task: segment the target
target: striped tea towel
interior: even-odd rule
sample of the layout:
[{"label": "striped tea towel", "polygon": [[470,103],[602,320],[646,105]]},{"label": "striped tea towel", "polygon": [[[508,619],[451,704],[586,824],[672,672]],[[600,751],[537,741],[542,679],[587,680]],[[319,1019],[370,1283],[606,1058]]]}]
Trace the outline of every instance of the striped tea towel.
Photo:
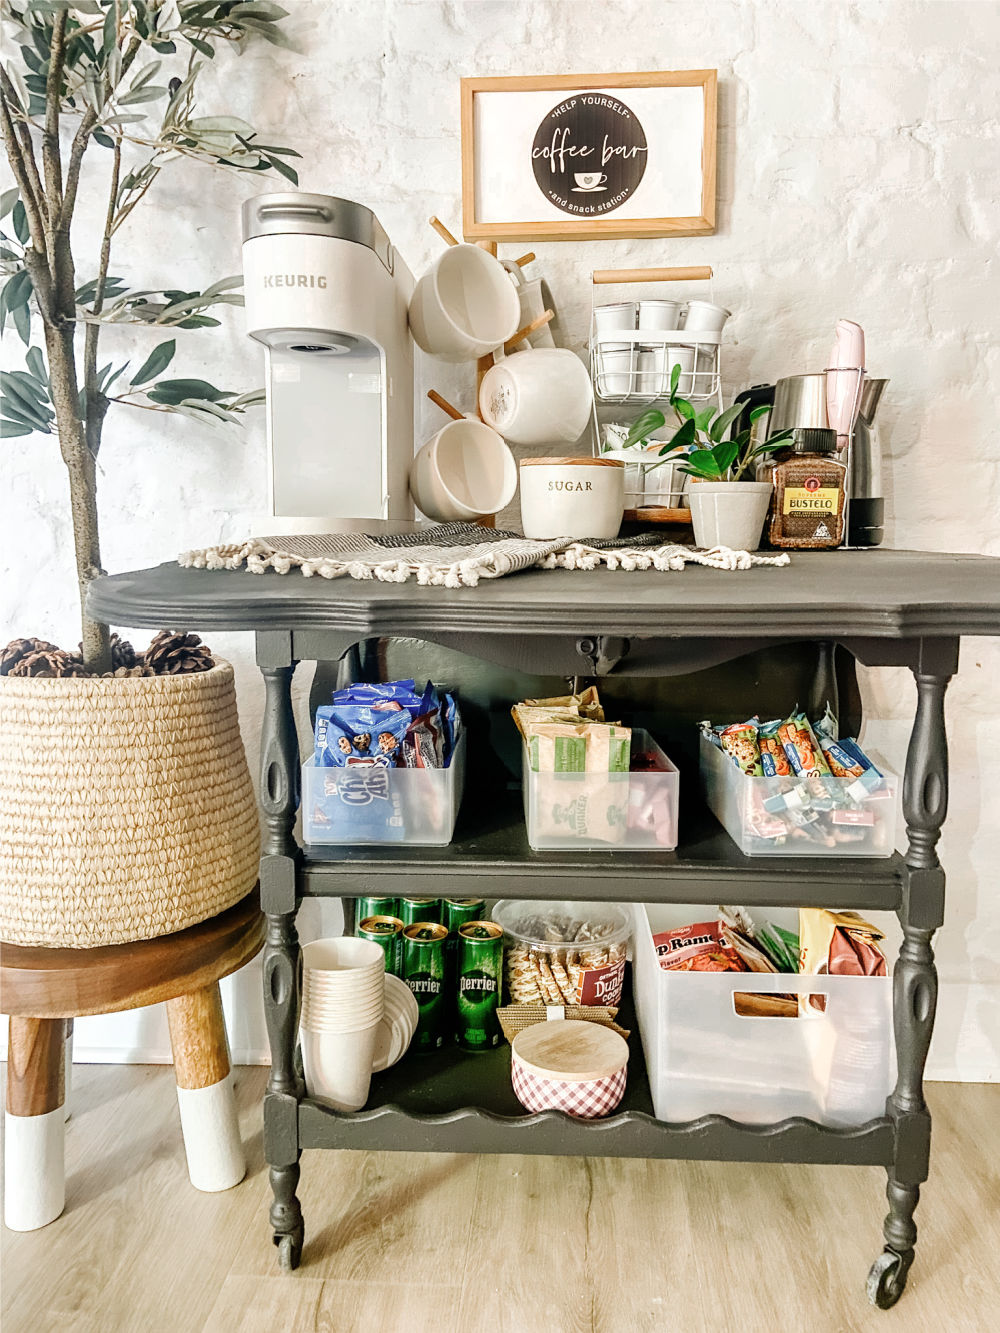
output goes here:
[{"label": "striped tea towel", "polygon": [[296,568],[306,577],[371,579],[401,583],[415,577],[418,584],[451,587],[474,587],[482,579],[494,579],[529,568],[593,569],[602,564],[611,569],[651,569],[679,571],[689,562],[724,570],[743,570],[755,565],[787,565],[787,553],[771,556],[719,547],[707,551],[663,542],[661,534],[651,532],[627,539],[530,539],[514,532],[488,529],[475,524],[451,523],[398,534],[350,533],[253,538],[245,542],[184,552],[177,558],[181,567],[246,570],[257,575],[271,569],[283,575]]}]

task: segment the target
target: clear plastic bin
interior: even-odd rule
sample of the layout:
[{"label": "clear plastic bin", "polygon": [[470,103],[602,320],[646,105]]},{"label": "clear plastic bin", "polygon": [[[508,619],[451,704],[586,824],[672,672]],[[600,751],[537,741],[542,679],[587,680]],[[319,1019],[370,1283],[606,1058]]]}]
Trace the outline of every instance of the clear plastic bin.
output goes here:
[{"label": "clear plastic bin", "polygon": [[812,824],[805,821],[802,806],[793,805],[788,814],[769,812],[766,803],[798,791],[807,792],[807,780],[797,777],[750,777],[741,772],[729,756],[701,735],[700,742],[700,768],[707,804],[746,856],[821,857],[890,857],[895,849],[899,779],[879,761],[878,766],[885,782],[862,801],[854,801],[845,795],[856,779],[822,777],[823,788],[834,796],[833,807]]},{"label": "clear plastic bin", "polygon": [[536,850],[564,849],[637,850],[673,850],[677,844],[679,772],[646,730],[632,729],[632,752],[654,753],[663,765],[662,771],[601,774],[587,773],[537,773],[531,770],[527,748],[522,746],[524,807],[529,845]]},{"label": "clear plastic bin", "polygon": [[[661,968],[652,942],[652,933],[711,918],[711,907],[634,904],[633,972],[636,1009],[655,1113],[662,1121],[681,1122],[716,1113],[747,1124],[771,1124],[797,1115],[830,1126],[854,1126],[884,1114],[885,1101],[895,1081],[891,978],[876,978],[750,973],[672,973]],[[737,996],[777,995],[825,996],[825,1010],[800,1002],[798,1016],[748,1016],[737,1012]],[[769,909],[766,918],[795,929],[796,913]]]},{"label": "clear plastic bin", "polygon": [[465,734],[461,732],[457,741],[450,766],[444,769],[415,769],[356,766],[333,768],[316,766],[314,756],[302,766],[302,817],[304,842],[311,844],[369,845],[392,842],[426,845],[447,845],[452,838],[464,784]]}]

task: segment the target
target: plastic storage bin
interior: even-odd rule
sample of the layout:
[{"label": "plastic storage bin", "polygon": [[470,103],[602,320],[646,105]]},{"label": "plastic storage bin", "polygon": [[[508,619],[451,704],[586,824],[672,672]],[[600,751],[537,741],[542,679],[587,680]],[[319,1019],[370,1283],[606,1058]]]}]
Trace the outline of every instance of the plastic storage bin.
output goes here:
[{"label": "plastic storage bin", "polygon": [[663,765],[662,771],[599,774],[589,773],[537,773],[531,770],[526,747],[522,747],[523,769],[523,795],[529,845],[536,850],[562,849],[639,850],[673,850],[677,843],[679,772],[646,730],[632,729],[632,752],[654,753]]},{"label": "plastic storage bin", "polygon": [[797,777],[750,777],[742,773],[729,757],[702,735],[700,739],[700,768],[707,804],[746,856],[822,857],[890,857],[895,848],[899,779],[879,762],[878,767],[885,780],[881,787],[859,803],[845,796],[855,779],[822,777],[823,786],[842,800],[815,825],[817,831],[810,834],[813,825],[792,826],[795,810],[788,819],[769,812],[764,803],[804,786],[807,780]]},{"label": "plastic storage bin", "polygon": [[[652,933],[712,917],[709,906],[635,905],[633,946],[635,1003],[655,1113],[663,1121],[682,1122],[717,1113],[743,1123],[770,1124],[798,1115],[828,1126],[854,1126],[884,1114],[885,1100],[895,1081],[891,979],[759,973],[670,973],[660,967],[652,941]],[[741,993],[752,995],[788,994],[825,996],[825,1010],[802,1004],[797,1017],[738,1015],[734,997]],[[795,929],[796,913],[771,909],[766,917]]]},{"label": "plastic storage bin", "polygon": [[450,766],[444,769],[415,769],[356,766],[333,768],[316,766],[313,756],[302,767],[302,817],[304,842],[313,844],[369,845],[393,842],[426,845],[446,845],[451,841],[463,790],[464,779],[465,735],[460,732]]}]

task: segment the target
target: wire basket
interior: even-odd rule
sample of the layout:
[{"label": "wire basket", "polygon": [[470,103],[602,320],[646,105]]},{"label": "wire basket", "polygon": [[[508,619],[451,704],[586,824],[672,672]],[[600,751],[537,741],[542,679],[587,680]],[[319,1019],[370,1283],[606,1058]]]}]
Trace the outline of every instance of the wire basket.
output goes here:
[{"label": "wire basket", "polygon": [[678,395],[692,402],[701,402],[718,395],[720,387],[720,352],[721,334],[705,332],[686,334],[684,330],[663,331],[639,329],[621,329],[598,333],[595,319],[591,340],[591,372],[597,398],[603,403],[629,405],[650,404],[670,396],[673,368],[680,367],[677,388]]}]

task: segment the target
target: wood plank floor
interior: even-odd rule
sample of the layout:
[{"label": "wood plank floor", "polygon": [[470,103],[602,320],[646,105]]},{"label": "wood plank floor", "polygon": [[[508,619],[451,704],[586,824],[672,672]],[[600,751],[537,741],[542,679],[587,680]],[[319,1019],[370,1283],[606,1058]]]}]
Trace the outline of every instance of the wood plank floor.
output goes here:
[{"label": "wood plank floor", "polygon": [[266,1070],[238,1069],[237,1092],[251,1169],[242,1185],[222,1195],[199,1194],[187,1184],[170,1068],[77,1066],[67,1141],[67,1210],[59,1221],[34,1234],[2,1233],[2,1333],[498,1333],[851,1333],[855,1330],[918,1333],[978,1333],[996,1327],[1000,1293],[999,1086],[933,1084],[928,1095],[936,1121],[932,1173],[920,1203],[918,1255],[906,1293],[894,1311],[876,1312],[864,1301],[864,1274],[879,1248],[885,1174],[877,1169],[488,1156],[306,1152],[301,1191],[308,1235],[303,1265],[294,1275],[279,1275],[266,1217],[269,1194],[261,1147],[260,1104]]}]

